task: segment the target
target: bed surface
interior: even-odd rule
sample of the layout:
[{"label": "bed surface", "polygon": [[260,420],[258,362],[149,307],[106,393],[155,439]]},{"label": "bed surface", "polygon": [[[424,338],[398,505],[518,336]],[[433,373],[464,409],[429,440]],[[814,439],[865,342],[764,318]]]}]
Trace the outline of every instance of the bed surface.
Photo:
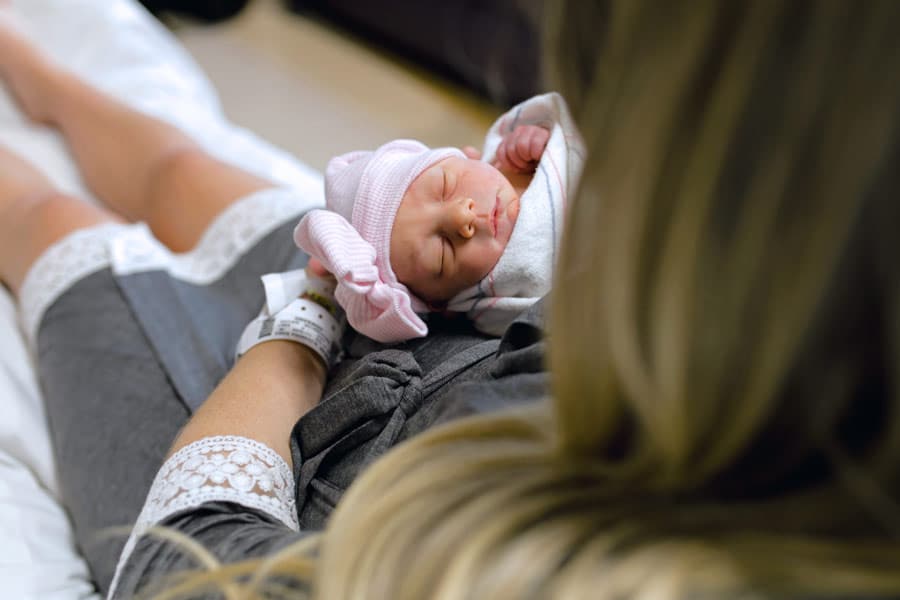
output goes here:
[{"label": "bed surface", "polygon": [[[131,0],[21,0],[11,5],[27,36],[50,41],[44,46],[64,64],[101,87],[148,112],[175,122],[220,156],[290,186],[311,197],[321,197],[321,181],[318,172],[252,134],[225,122],[214,90],[190,58],[156,22]],[[0,402],[0,587],[3,598],[93,598],[87,570],[75,547],[65,512],[56,499],[57,489],[53,459],[36,377],[18,325],[15,308],[6,289],[0,289]],[[90,199],[58,135],[26,122],[4,90],[0,90],[0,142],[40,166],[62,190]]]},{"label": "bed surface", "polygon": [[[215,28],[176,23],[181,45],[134,0],[11,0],[12,11],[28,36],[40,40],[49,53],[78,74],[130,104],[182,127],[218,156],[297,190],[302,194],[321,199],[321,170],[329,156],[352,149],[371,147],[395,137],[415,137],[431,145],[477,145],[498,111],[456,90],[443,89],[425,75],[409,71],[355,43],[336,39],[335,33],[285,13],[279,0],[254,0],[240,18]],[[5,598],[48,599],[95,598],[84,563],[75,547],[65,512],[58,502],[53,459],[34,366],[22,339],[12,298],[0,287],[0,595]],[[26,122],[0,85],[0,142],[41,167],[60,189],[91,200],[58,134]]]}]

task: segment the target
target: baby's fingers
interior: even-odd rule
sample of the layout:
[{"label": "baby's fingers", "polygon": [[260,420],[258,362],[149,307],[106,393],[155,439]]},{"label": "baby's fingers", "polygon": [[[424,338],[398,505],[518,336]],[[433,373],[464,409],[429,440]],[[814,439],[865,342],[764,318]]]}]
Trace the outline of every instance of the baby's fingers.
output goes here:
[{"label": "baby's fingers", "polygon": [[549,140],[550,135],[550,131],[541,127],[535,127],[531,137],[530,153],[533,161],[539,162],[545,150]]},{"label": "baby's fingers", "polygon": [[535,126],[521,126],[517,131],[515,151],[520,160],[530,165],[539,161],[546,146],[549,136],[549,131],[541,127]]},{"label": "baby's fingers", "polygon": [[314,257],[310,257],[306,269],[308,274],[316,277],[325,278],[333,277],[332,273],[330,273],[320,260]]},{"label": "baby's fingers", "polygon": [[504,139],[499,144],[495,152],[494,158],[492,162],[493,166],[502,171],[512,168],[512,166],[509,160],[506,140]]},{"label": "baby's fingers", "polygon": [[521,141],[521,137],[515,133],[506,139],[500,144],[503,150],[503,156],[507,164],[517,171],[527,170],[529,166],[527,160],[522,157],[519,149],[519,145]]},{"label": "baby's fingers", "polygon": [[476,160],[480,160],[482,156],[481,151],[476,148],[472,146],[464,146],[461,150],[467,158]]}]

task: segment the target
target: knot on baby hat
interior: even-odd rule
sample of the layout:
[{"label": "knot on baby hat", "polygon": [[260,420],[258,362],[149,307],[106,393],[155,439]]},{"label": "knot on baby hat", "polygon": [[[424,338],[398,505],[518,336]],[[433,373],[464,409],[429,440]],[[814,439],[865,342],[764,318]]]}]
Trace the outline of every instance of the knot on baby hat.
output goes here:
[{"label": "knot on baby hat", "polygon": [[320,260],[338,279],[335,296],[345,309],[349,323],[358,331],[381,342],[395,342],[426,335],[427,328],[417,312],[427,312],[426,305],[398,280],[390,264],[390,239],[395,216],[406,191],[414,180],[431,165],[452,156],[465,157],[460,150],[452,148],[431,149],[415,140],[396,140],[383,145],[373,152],[356,151],[333,158],[327,165],[325,175],[326,207],[342,219],[322,215],[320,211],[311,211],[300,222],[293,237],[299,247]]}]

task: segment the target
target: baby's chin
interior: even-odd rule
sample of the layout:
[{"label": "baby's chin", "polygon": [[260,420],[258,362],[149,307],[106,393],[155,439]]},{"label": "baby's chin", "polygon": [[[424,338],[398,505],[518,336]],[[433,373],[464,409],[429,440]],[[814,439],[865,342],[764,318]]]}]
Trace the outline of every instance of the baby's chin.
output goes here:
[{"label": "baby's chin", "polygon": [[518,194],[511,193],[504,197],[503,193],[499,197],[499,208],[497,212],[495,225],[496,229],[496,241],[500,243],[503,247],[501,254],[505,251],[517,222],[520,210],[520,198]]},{"label": "baby's chin", "polygon": [[521,196],[528,187],[534,176],[530,174],[514,173],[505,173],[501,172],[501,174],[517,196]]},{"label": "baby's chin", "polygon": [[519,214],[520,208],[521,197],[517,194],[510,202],[507,208],[507,213],[510,219],[514,222],[517,220]]},{"label": "baby's chin", "polygon": [[446,288],[441,290],[428,290],[403,282],[413,295],[423,303],[430,312],[438,312],[446,310],[448,304],[460,294],[478,284],[477,280],[475,283],[461,282],[454,282]]},{"label": "baby's chin", "polygon": [[468,287],[461,287],[458,289],[445,290],[440,292],[424,293],[418,291],[413,287],[407,286],[413,294],[423,302],[429,311],[434,312],[438,312],[446,310],[447,306],[456,296]]}]

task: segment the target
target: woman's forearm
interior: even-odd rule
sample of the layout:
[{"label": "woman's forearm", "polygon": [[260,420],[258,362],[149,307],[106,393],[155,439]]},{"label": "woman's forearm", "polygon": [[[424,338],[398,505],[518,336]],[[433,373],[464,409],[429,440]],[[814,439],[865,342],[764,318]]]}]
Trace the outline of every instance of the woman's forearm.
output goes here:
[{"label": "woman's forearm", "polygon": [[237,435],[253,439],[273,448],[291,466],[290,433],[297,420],[316,405],[321,398],[326,374],[324,366],[314,353],[303,345],[287,341],[272,341],[254,346],[241,358],[179,434],[169,454],[197,440],[213,435]]}]

